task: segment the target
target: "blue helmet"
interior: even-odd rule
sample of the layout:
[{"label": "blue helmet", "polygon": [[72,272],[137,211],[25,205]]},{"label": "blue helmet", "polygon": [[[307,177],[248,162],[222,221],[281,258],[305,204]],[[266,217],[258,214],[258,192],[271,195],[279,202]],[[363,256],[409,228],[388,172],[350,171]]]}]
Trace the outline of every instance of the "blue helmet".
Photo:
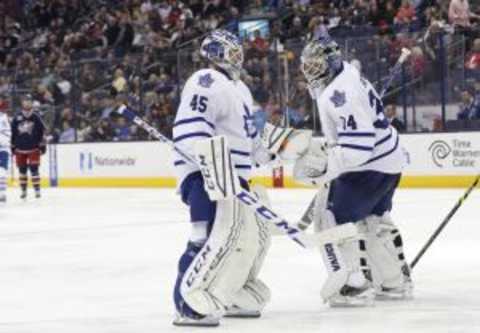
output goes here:
[{"label": "blue helmet", "polygon": [[201,45],[200,54],[214,64],[225,71],[235,80],[239,78],[242,70],[243,60],[243,48],[240,39],[235,35],[225,30],[219,29],[212,32],[204,39]]},{"label": "blue helmet", "polygon": [[328,36],[326,36],[309,42],[302,51],[301,62],[301,68],[311,88],[324,87],[329,84],[342,68],[342,57],[340,49],[337,43]]}]

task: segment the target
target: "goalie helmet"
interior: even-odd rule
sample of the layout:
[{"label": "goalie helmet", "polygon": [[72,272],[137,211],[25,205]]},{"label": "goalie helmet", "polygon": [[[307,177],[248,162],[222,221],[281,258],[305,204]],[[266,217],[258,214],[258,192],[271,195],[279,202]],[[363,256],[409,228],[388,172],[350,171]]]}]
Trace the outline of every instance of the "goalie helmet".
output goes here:
[{"label": "goalie helmet", "polygon": [[320,88],[323,89],[329,84],[342,69],[342,57],[340,49],[338,45],[334,40],[327,36],[309,42],[302,51],[301,62],[301,69],[309,84],[310,89]]},{"label": "goalie helmet", "polygon": [[200,53],[204,58],[225,71],[230,75],[232,79],[237,80],[239,79],[243,63],[243,48],[240,39],[235,35],[225,30],[218,29],[212,32],[204,39],[201,45]]}]

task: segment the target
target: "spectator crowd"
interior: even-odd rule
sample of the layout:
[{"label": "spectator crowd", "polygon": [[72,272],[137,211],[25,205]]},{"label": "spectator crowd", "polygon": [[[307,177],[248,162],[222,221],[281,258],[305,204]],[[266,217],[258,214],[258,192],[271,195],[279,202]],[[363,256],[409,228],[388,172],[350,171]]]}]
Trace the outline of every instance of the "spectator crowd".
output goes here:
[{"label": "spectator crowd", "polygon": [[[228,0],[32,0],[18,1],[4,0],[0,5],[0,99],[9,101],[10,112],[15,112],[19,105],[18,98],[27,93],[34,95],[36,108],[47,117],[51,140],[55,142],[148,140],[143,132],[112,112],[119,101],[126,101],[165,134],[169,135],[182,85],[190,73],[203,65],[198,53],[199,37],[213,29],[223,27],[238,32],[240,21],[250,18],[265,18],[271,22],[267,32],[254,28],[244,40],[246,80],[260,109],[274,122],[280,122],[286,113],[291,125],[299,127],[312,127],[318,125],[305,82],[298,70],[299,52],[307,39],[322,36],[327,32],[340,41],[358,38],[359,43],[349,43],[348,60],[355,61],[368,77],[374,76],[383,65],[384,73],[395,61],[402,47],[407,46],[413,50],[409,71],[413,77],[426,76],[436,79],[435,63],[438,59],[438,41],[434,36],[440,32],[461,34],[468,38],[465,68],[473,73],[480,71],[480,42],[476,9],[465,0],[270,0],[266,1]],[[378,54],[371,54],[372,45],[380,45]]]}]

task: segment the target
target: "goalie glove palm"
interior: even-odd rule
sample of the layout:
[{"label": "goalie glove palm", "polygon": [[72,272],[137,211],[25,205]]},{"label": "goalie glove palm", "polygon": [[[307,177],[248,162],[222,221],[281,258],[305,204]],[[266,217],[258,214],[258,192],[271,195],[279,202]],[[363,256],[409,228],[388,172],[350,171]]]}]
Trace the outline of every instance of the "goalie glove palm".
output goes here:
[{"label": "goalie glove palm", "polygon": [[296,160],[293,171],[293,176],[295,180],[303,184],[307,185],[320,186],[325,183],[324,179],[327,171],[327,163],[328,159],[326,143],[319,143],[310,145],[308,152],[297,160]]}]

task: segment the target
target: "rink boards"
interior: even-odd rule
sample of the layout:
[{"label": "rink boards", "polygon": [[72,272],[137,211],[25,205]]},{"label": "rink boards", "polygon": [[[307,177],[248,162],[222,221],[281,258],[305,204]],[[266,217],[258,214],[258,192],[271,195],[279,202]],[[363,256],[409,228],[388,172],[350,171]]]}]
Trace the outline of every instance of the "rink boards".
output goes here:
[{"label": "rink boards", "polygon": [[[127,143],[93,143],[50,145],[47,154],[43,155],[41,168],[43,185],[70,187],[175,187],[175,175],[171,157],[171,149],[166,145],[155,142],[131,142]],[[464,187],[471,183],[476,174],[480,171],[480,133],[463,132],[461,133],[414,134],[401,135],[402,144],[407,152],[409,163],[404,172],[401,187]],[[291,174],[292,166],[288,165],[280,169],[263,168],[255,170],[254,181],[268,186],[287,187],[302,187],[293,181]],[[12,173],[13,179],[17,175]]]}]

